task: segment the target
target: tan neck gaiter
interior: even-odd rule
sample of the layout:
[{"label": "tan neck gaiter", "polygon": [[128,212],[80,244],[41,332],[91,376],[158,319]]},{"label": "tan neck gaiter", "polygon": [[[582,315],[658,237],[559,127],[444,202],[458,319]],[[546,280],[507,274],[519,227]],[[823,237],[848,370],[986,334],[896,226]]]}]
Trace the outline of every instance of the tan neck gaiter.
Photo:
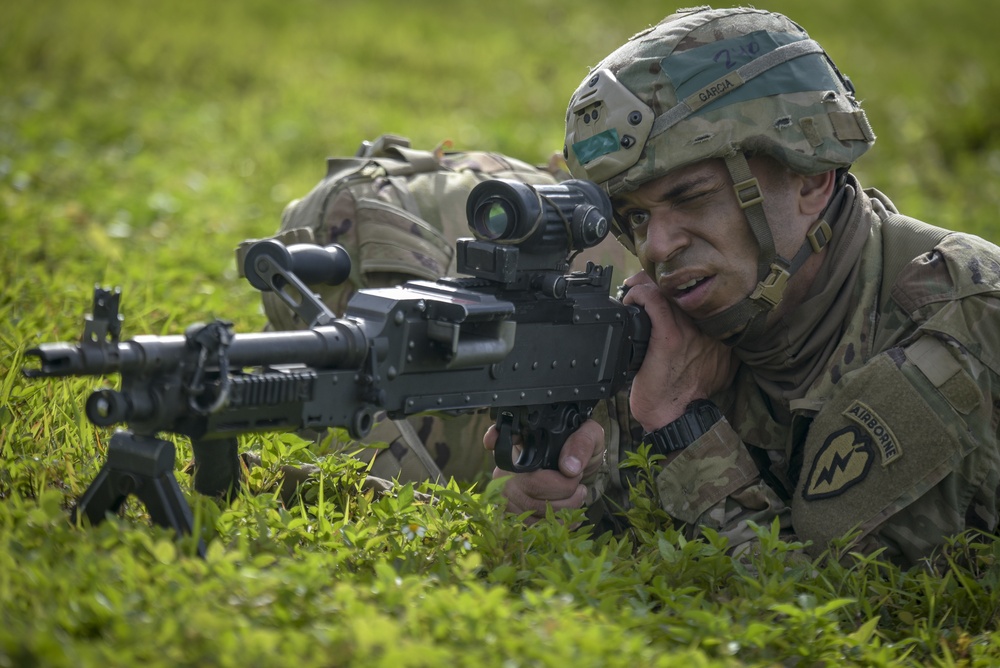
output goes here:
[{"label": "tan neck gaiter", "polygon": [[860,194],[860,187],[853,175],[848,174],[846,184],[833,198],[823,215],[832,228],[833,238],[825,250],[826,255],[810,291],[802,302],[765,330],[764,334],[752,342],[741,344],[735,348],[736,355],[749,368],[761,389],[769,396],[779,413],[784,413],[788,402],[803,396],[822,371],[839,340],[851,307],[860,266],[861,252],[870,229],[870,205],[867,198]]}]

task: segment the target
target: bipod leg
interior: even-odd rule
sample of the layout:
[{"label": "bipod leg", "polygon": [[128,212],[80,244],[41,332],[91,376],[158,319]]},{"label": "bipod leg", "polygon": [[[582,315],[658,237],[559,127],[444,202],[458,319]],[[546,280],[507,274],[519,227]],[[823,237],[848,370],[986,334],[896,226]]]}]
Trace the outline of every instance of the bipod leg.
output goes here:
[{"label": "bipod leg", "polygon": [[[128,495],[134,495],[144,504],[153,522],[158,525],[174,529],[179,536],[193,534],[194,523],[191,509],[181,491],[174,475],[175,449],[171,442],[147,436],[139,436],[121,430],[113,435],[109,444],[107,458],[99,473],[78,502],[72,513],[73,522],[83,513],[94,526],[103,521],[108,513],[117,512]],[[198,539],[198,555],[204,557],[205,549],[203,541]]]}]

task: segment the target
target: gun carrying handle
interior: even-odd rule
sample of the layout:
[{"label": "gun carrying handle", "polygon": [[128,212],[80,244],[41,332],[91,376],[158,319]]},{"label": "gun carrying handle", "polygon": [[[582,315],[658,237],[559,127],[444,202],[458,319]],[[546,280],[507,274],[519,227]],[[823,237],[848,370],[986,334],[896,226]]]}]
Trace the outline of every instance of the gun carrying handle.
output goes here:
[{"label": "gun carrying handle", "polygon": [[[272,271],[270,265],[275,265],[296,276],[306,285],[339,285],[348,280],[351,270],[351,258],[342,246],[335,244],[321,246],[314,243],[301,243],[286,245],[274,239],[264,239],[248,245],[241,249],[242,259],[241,273],[257,290],[266,291],[276,289],[271,279]],[[263,260],[265,264],[258,264]]]},{"label": "gun carrying handle", "polygon": [[248,281],[258,290],[274,292],[286,305],[311,327],[328,323],[336,317],[310,288],[299,272],[304,270],[306,277],[321,283],[317,278],[328,268],[332,267],[329,272],[339,280],[345,280],[350,271],[349,258],[341,247],[296,246],[294,253],[277,241],[269,239],[257,242],[248,248],[244,257],[244,273]]}]

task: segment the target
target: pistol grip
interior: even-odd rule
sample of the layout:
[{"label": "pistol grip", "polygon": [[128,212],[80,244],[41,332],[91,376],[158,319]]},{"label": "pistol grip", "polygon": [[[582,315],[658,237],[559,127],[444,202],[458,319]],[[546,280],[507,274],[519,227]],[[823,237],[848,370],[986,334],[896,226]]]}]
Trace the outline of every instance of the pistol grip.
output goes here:
[{"label": "pistol grip", "polygon": [[[590,408],[583,409],[576,403],[521,407],[498,413],[496,425],[498,436],[494,451],[497,466],[501,469],[517,473],[545,469],[558,470],[560,453],[567,439],[583,422],[590,413]],[[513,458],[514,448],[513,437],[518,432],[521,436],[520,454],[515,462]]]}]

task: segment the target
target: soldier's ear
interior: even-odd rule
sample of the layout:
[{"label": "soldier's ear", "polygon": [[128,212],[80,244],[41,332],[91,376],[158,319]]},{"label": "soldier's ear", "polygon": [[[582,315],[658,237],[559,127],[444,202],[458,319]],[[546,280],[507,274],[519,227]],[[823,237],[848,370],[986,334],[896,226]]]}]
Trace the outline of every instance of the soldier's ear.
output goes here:
[{"label": "soldier's ear", "polygon": [[818,217],[827,205],[833,193],[836,180],[836,173],[833,169],[816,175],[807,176],[799,175],[800,186],[798,191],[800,212],[813,218]]}]

